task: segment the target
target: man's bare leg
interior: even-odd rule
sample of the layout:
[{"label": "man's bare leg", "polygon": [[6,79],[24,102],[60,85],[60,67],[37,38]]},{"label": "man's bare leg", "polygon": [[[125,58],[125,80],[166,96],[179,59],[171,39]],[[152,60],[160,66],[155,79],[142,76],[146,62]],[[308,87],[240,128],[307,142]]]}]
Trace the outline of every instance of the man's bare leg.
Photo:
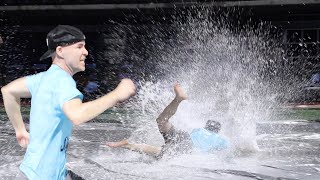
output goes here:
[{"label": "man's bare leg", "polygon": [[109,142],[108,141],[107,146],[114,148],[122,147],[123,148],[129,149],[133,151],[137,151],[143,153],[144,153],[155,156],[159,154],[161,150],[161,147],[158,147],[145,144],[130,144],[127,139],[124,140],[116,142]]},{"label": "man's bare leg", "polygon": [[160,133],[165,134],[167,134],[170,129],[171,129],[172,125],[173,124],[169,123],[169,119],[175,114],[179,105],[183,100],[188,99],[179,83],[174,86],[174,89],[176,96],[171,102],[163,111],[156,120],[157,122]]}]

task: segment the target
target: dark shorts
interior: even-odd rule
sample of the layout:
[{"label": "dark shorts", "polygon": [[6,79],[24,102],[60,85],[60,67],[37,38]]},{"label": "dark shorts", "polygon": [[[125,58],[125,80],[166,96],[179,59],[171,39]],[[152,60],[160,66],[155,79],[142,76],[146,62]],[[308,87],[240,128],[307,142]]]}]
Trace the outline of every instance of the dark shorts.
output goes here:
[{"label": "dark shorts", "polygon": [[67,175],[66,180],[84,180],[84,179],[73,172],[74,171],[68,170],[68,174]]},{"label": "dark shorts", "polygon": [[156,157],[159,158],[161,158],[164,154],[173,155],[189,153],[192,149],[192,142],[189,133],[185,132],[186,131],[177,130],[172,126],[168,133],[161,133],[164,139],[165,143],[162,147],[161,150],[160,154]]}]

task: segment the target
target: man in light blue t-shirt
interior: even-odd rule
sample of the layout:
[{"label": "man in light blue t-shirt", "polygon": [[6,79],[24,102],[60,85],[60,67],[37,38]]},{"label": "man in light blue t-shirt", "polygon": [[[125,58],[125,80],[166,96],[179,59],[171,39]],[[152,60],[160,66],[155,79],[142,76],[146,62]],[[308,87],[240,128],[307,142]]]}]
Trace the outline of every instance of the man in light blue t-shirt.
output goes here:
[{"label": "man in light blue t-shirt", "polygon": [[187,97],[179,84],[174,86],[174,89],[176,96],[170,103],[163,111],[156,120],[159,130],[162,135],[164,139],[165,143],[162,147],[158,147],[145,144],[139,144],[129,143],[127,139],[117,142],[110,142],[106,145],[113,148],[121,147],[140,152],[149,154],[158,158],[162,157],[164,153],[165,154],[173,155],[183,153],[188,153],[193,150],[204,152],[211,152],[223,150],[229,148],[229,142],[224,138],[218,134],[221,128],[221,124],[219,122],[212,120],[208,120],[203,128],[196,128],[190,133],[184,131],[178,130],[168,121],[176,112],[179,105],[183,100],[187,99]]},{"label": "man in light blue t-shirt", "polygon": [[[83,103],[83,95],[76,87],[76,83],[72,76],[78,72],[85,70],[85,60],[88,53],[85,47],[85,35],[77,28],[66,25],[59,25],[48,33],[46,41],[47,41],[48,50],[40,59],[52,58],[52,65],[47,71],[25,77],[20,78],[1,88],[5,108],[8,116],[14,128],[19,145],[27,149],[22,163],[19,168],[27,179],[34,180],[53,180],[66,178],[66,153],[73,125],[77,125],[89,121],[117,103],[126,100],[135,93],[135,87],[132,81],[128,79],[123,79],[115,89],[109,93],[95,100],[89,102]],[[30,128],[28,133],[23,122],[20,110],[20,98],[31,98],[30,123]]]}]

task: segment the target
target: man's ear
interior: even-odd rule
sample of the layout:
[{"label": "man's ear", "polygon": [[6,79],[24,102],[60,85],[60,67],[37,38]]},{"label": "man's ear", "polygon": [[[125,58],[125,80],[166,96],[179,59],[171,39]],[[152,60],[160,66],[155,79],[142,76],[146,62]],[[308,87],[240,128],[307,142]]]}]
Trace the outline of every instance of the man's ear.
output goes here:
[{"label": "man's ear", "polygon": [[61,46],[57,46],[56,48],[56,52],[57,56],[63,57],[63,48]]}]

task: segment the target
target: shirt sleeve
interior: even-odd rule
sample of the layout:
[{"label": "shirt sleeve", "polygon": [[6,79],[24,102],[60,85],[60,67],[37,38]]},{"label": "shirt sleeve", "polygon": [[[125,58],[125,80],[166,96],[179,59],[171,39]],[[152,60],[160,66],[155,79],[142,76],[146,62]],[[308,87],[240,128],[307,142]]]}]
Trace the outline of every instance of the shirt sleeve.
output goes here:
[{"label": "shirt sleeve", "polygon": [[70,100],[77,98],[81,99],[82,102],[83,98],[83,94],[76,88],[76,84],[74,80],[70,78],[65,78],[61,80],[59,84],[58,97],[57,95],[58,99],[60,108],[62,109],[64,103]]},{"label": "shirt sleeve", "polygon": [[43,73],[39,73],[37,74],[26,76],[26,81],[27,87],[29,90],[31,94],[31,95],[35,94],[37,89],[38,89],[40,81],[42,77]]}]

